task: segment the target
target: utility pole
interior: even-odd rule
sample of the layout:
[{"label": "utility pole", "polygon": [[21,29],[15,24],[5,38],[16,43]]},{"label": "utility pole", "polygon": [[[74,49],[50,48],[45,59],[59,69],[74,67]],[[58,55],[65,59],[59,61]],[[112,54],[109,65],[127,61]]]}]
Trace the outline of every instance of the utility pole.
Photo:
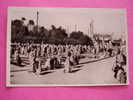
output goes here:
[{"label": "utility pole", "polygon": [[77,25],[75,23],[75,32],[77,32]]},{"label": "utility pole", "polygon": [[37,10],[37,18],[36,22],[37,26],[37,34],[39,29],[38,24],[39,16],[39,12]]},{"label": "utility pole", "polygon": [[88,35],[90,38],[90,31],[88,26]]},{"label": "utility pole", "polygon": [[66,31],[68,35],[68,37],[70,37],[69,30],[69,26],[67,26],[67,30]]},{"label": "utility pole", "polygon": [[94,26],[93,25],[94,21],[92,20],[90,23],[90,36],[93,37],[94,33]]}]

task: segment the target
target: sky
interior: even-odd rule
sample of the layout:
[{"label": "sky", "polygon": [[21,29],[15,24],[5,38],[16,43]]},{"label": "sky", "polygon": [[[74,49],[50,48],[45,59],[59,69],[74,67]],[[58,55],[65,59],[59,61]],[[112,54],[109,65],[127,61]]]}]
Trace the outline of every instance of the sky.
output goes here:
[{"label": "sky", "polygon": [[10,7],[8,10],[8,18],[11,20],[18,19],[22,19],[20,18],[24,17],[28,20],[34,20],[36,23],[37,14],[36,14],[38,10],[39,14],[39,25],[49,29],[51,28],[51,25],[55,25],[57,27],[61,26],[66,29],[69,33],[75,30],[75,25],[77,26],[77,30],[83,31],[85,35],[86,34],[89,34],[88,29],[89,31],[89,26],[91,21],[93,20],[94,32],[97,33],[104,34],[108,33],[118,35],[125,34],[126,32],[127,23],[126,22],[126,13],[125,9],[116,9],[94,8],[40,8],[22,7]]}]

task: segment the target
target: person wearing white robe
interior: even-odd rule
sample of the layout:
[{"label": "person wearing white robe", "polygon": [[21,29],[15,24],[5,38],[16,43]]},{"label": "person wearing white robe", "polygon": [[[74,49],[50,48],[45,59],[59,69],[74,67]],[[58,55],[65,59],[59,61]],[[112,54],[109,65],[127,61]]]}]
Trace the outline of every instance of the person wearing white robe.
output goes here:
[{"label": "person wearing white robe", "polygon": [[30,67],[33,68],[34,60],[34,50],[33,50],[29,53],[29,57]]},{"label": "person wearing white robe", "polygon": [[68,73],[69,72],[70,64],[70,59],[71,58],[67,57],[64,64],[65,68],[64,66],[64,73]]},{"label": "person wearing white robe", "polygon": [[50,57],[46,60],[45,67],[45,68],[50,69],[50,59],[51,61]]}]

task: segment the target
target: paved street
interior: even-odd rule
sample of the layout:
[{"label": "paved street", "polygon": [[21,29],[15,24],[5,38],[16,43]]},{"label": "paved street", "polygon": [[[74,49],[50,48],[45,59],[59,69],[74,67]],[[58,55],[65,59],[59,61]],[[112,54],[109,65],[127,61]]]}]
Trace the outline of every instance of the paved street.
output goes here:
[{"label": "paved street", "polygon": [[43,75],[37,75],[31,72],[32,68],[29,66],[21,67],[21,68],[14,65],[11,65],[11,84],[59,84],[57,85],[64,84],[69,85],[87,84],[117,84],[118,82],[113,76],[112,66],[115,59],[114,57],[105,59],[101,60],[95,61],[93,59],[91,62],[89,58],[81,59],[80,64],[74,67],[72,73],[65,73],[64,74],[63,69],[58,69],[49,71],[45,71],[41,74]]}]

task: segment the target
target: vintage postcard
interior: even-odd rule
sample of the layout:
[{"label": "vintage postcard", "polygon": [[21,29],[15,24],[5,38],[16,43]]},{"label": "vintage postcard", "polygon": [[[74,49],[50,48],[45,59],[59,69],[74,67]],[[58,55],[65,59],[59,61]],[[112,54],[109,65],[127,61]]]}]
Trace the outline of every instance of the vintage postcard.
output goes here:
[{"label": "vintage postcard", "polygon": [[94,86],[117,85],[129,85],[128,70],[128,41],[126,11],[125,9],[117,9],[95,8],[47,8],[25,7],[9,7],[7,19],[8,19],[7,28],[7,82],[7,86],[15,87],[16,86]]}]

